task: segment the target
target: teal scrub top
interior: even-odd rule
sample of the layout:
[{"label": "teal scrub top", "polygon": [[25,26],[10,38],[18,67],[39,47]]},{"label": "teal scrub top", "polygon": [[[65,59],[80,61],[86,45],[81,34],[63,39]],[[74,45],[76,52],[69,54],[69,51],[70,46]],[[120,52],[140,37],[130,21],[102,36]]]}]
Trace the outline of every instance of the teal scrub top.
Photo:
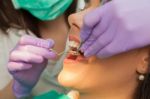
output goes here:
[{"label": "teal scrub top", "polygon": [[50,91],[41,95],[37,96],[36,96],[32,99],[70,99],[67,95],[63,94],[61,94],[55,91],[55,90],[51,90],[53,91]]}]

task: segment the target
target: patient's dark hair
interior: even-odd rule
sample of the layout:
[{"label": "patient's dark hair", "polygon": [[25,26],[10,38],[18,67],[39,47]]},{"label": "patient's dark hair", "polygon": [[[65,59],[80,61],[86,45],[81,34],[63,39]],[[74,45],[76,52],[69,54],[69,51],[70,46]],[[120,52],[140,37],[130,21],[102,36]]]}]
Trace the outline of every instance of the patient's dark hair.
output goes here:
[{"label": "patient's dark hair", "polygon": [[145,80],[140,82],[139,81],[139,85],[135,94],[135,95],[134,99],[150,99],[150,51],[149,53],[149,59],[148,57],[149,64],[149,68],[148,72],[145,76]]},{"label": "patient's dark hair", "polygon": [[[15,10],[12,4],[11,0],[1,0],[0,5],[0,29],[3,30],[3,33],[7,34],[6,30],[11,27],[14,28],[21,29],[25,29],[27,31],[29,30],[33,32],[36,36],[40,37],[39,28],[38,29],[38,24],[40,20],[39,20],[31,15],[31,14],[24,10]],[[72,4],[65,13],[66,17],[66,21],[68,16],[69,15],[74,12],[75,12],[76,4],[77,0],[73,0],[73,3]]]}]

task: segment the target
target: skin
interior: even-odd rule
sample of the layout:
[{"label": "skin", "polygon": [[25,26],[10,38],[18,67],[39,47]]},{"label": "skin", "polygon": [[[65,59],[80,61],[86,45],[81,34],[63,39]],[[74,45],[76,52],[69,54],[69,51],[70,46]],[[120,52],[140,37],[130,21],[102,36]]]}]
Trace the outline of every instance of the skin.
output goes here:
[{"label": "skin", "polygon": [[64,51],[66,45],[67,33],[69,29],[67,23],[65,19],[65,17],[66,16],[62,15],[61,16],[54,20],[50,21],[40,22],[39,26],[41,35],[43,39],[49,39],[49,38],[53,39],[55,43],[54,50],[59,53],[63,51]]},{"label": "skin", "polygon": [[[139,79],[138,81],[139,74],[144,74],[147,72],[148,66],[147,58],[149,57],[149,49],[148,47],[146,48],[138,49],[117,55],[109,58],[103,59],[99,59],[94,56],[87,58],[83,58],[79,55],[78,60],[71,60],[66,58],[64,61],[63,68],[58,77],[58,80],[60,84],[66,87],[72,88],[73,89],[79,91],[80,95],[80,99],[133,99],[134,92],[135,92],[138,85]],[[72,32],[79,40],[79,32],[82,25],[84,15],[93,9],[97,6],[97,0],[96,0],[92,2],[90,2],[94,4],[89,4],[89,6],[84,10],[78,13],[74,14],[69,17],[69,22],[72,28]]]},{"label": "skin", "polygon": [[138,73],[143,74],[147,73],[147,67],[148,62],[146,60],[148,57],[149,48],[142,48],[144,49],[139,49],[125,53],[105,59],[99,59],[95,57],[91,57],[83,61],[71,61],[67,59],[64,60],[64,63],[63,68],[58,77],[60,84],[66,87],[70,87],[71,88],[79,91],[81,96],[80,95],[81,99],[98,99],[102,98],[105,99],[132,99],[134,93],[139,81],[137,80],[139,75]]},{"label": "skin", "polygon": [[2,90],[0,90],[0,99],[16,99],[13,93],[11,87],[12,89],[12,82],[11,82]]},{"label": "skin", "polygon": [[[148,48],[143,48],[145,49],[136,50],[126,53],[122,54],[106,59],[98,59],[94,57],[91,57],[80,62],[76,61],[72,63],[67,63],[67,61],[64,61],[64,66],[58,78],[58,79],[60,83],[61,84],[66,87],[70,87],[79,91],[81,95],[81,99],[95,99],[99,98],[106,99],[132,99],[132,96],[138,84],[137,80],[138,76],[137,72],[142,73],[146,73],[147,67],[147,63],[145,60],[148,56]],[[59,31],[55,31],[56,29],[54,28],[49,30],[49,26],[53,25],[57,25],[56,21],[51,22],[43,22],[40,28],[42,34],[42,38],[46,38],[45,39],[50,37],[55,40],[56,44],[56,45],[60,44],[58,45],[64,44],[66,35],[68,29],[67,25],[63,26],[63,24],[60,24],[60,32],[58,28],[57,30]],[[82,26],[82,24],[83,16],[88,12],[92,10],[97,6],[99,1],[97,0],[92,0],[94,3],[88,5],[88,8],[81,12],[74,14],[69,17],[69,21],[71,26],[75,23],[77,31],[79,31]],[[62,51],[64,46],[62,47],[59,46],[55,46],[56,51],[60,52]],[[53,35],[57,32],[58,33],[62,32],[63,36],[57,36]],[[63,16],[62,17],[61,15],[60,20],[55,19],[58,21],[64,23]],[[61,42],[57,42],[61,37],[62,41]]]}]

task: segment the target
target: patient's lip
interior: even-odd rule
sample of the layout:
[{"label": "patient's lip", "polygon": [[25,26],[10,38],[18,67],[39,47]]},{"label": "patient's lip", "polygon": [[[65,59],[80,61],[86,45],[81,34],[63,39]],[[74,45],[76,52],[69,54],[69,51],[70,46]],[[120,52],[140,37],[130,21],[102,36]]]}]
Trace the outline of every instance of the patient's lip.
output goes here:
[{"label": "patient's lip", "polygon": [[[72,46],[70,46],[70,50],[65,60],[64,59],[64,63],[75,63],[83,61],[87,60],[86,61],[88,60],[86,59],[81,55],[77,52],[76,54],[77,49],[76,46],[74,48],[73,46],[71,43]],[[79,44],[80,42],[79,38],[77,36],[73,35],[69,35],[69,41],[73,41]]]},{"label": "patient's lip", "polygon": [[74,60],[76,60],[78,56],[79,55],[74,55],[70,53],[67,55],[67,59]]},{"label": "patient's lip", "polygon": [[80,43],[80,41],[78,37],[74,35],[71,35],[70,33],[69,37],[69,41],[76,41],[74,42]]},{"label": "patient's lip", "polygon": [[87,61],[87,59],[83,56],[79,55],[76,59],[76,61]]},{"label": "patient's lip", "polygon": [[64,59],[64,63],[68,64],[72,64],[83,63],[84,62],[85,63],[86,62],[87,64],[88,61],[89,60],[80,56],[79,55],[76,59],[76,60],[66,58]]},{"label": "patient's lip", "polygon": [[70,54],[69,53],[65,59],[64,58],[64,63],[70,63],[74,64],[78,62],[87,62],[88,60],[88,59],[81,55],[73,56],[75,55]]},{"label": "patient's lip", "polygon": [[65,58],[64,61],[64,63],[70,64],[68,63],[75,64],[76,62],[76,61],[71,59]]}]

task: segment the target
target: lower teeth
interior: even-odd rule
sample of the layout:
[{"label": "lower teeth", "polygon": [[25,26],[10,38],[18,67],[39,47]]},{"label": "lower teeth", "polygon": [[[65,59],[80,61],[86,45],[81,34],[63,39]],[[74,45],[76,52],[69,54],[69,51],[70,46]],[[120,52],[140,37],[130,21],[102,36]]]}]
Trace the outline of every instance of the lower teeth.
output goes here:
[{"label": "lower teeth", "polygon": [[78,56],[80,54],[76,51],[70,51],[69,53],[73,55]]}]

